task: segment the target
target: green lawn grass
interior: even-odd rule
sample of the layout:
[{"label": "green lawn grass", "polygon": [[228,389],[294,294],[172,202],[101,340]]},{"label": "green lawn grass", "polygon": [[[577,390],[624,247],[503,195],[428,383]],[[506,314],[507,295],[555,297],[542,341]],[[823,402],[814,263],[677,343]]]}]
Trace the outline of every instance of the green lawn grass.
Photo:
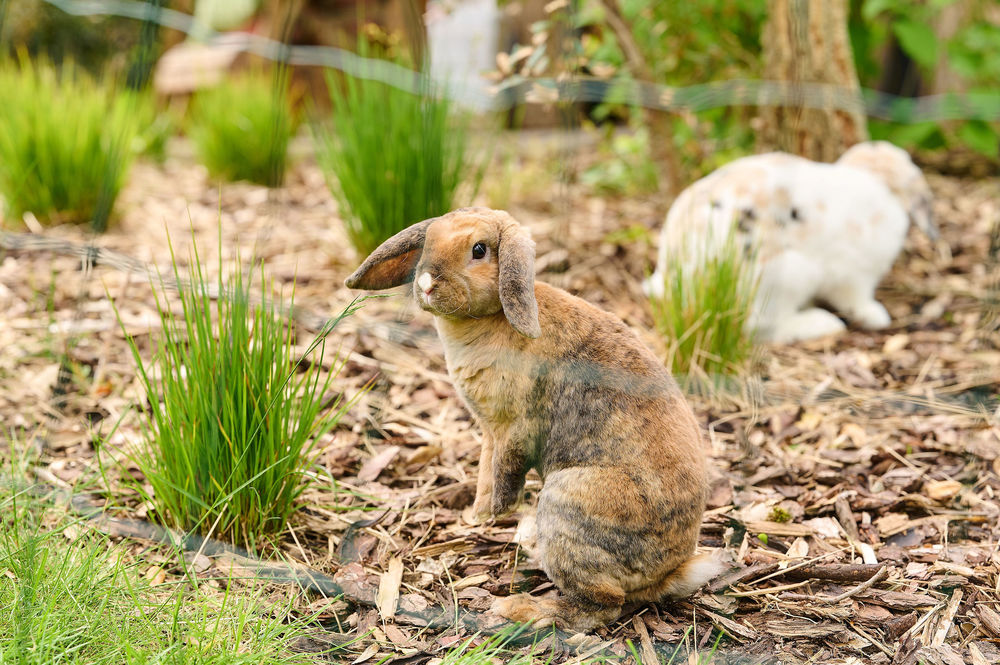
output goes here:
[{"label": "green lawn grass", "polygon": [[289,649],[289,643],[305,631],[305,623],[263,602],[258,592],[247,590],[235,593],[186,578],[154,584],[143,574],[150,566],[129,558],[127,544],[116,545],[40,495],[24,481],[26,474],[8,461],[0,470],[0,663],[13,665],[182,663],[192,665],[282,664],[319,662]]}]

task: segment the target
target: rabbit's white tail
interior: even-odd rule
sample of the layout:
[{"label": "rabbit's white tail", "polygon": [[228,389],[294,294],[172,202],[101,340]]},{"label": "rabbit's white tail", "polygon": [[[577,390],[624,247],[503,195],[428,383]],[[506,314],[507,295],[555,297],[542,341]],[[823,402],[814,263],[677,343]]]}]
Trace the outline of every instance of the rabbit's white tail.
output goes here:
[{"label": "rabbit's white tail", "polygon": [[718,576],[727,569],[727,565],[723,559],[721,549],[696,555],[687,560],[671,573],[665,581],[662,588],[665,595],[676,599],[688,597],[708,582]]}]

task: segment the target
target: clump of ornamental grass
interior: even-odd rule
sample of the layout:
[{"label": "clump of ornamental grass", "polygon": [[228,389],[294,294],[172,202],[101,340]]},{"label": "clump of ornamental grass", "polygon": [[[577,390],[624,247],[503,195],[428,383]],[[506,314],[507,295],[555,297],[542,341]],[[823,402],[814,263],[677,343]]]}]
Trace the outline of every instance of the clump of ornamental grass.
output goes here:
[{"label": "clump of ornamental grass", "polygon": [[270,187],[282,185],[286,170],[288,146],[295,129],[289,96],[286,70],[279,68],[272,78],[261,72],[252,72],[224,80],[215,86],[198,92],[194,97],[188,132],[195,145],[198,156],[212,177],[229,181],[245,180]]},{"label": "clump of ornamental grass", "polygon": [[754,268],[755,252],[747,253],[734,232],[730,232],[722,243],[705,242],[705,246],[694,250],[695,260],[681,252],[670,258],[671,269],[665,273],[664,296],[650,298],[654,320],[658,330],[668,343],[667,365],[676,376],[685,377],[688,388],[716,386],[728,376],[739,374],[745,367],[756,346],[748,324],[757,292],[757,277]]},{"label": "clump of ornamental grass", "polygon": [[[445,213],[455,207],[456,193],[463,181],[470,181],[473,197],[482,176],[482,169],[473,164],[469,142],[469,127],[457,115],[450,100],[424,74],[412,73],[412,80],[418,88],[417,94],[370,78],[346,76],[341,80],[328,74],[327,80],[331,99],[330,127],[316,127],[317,157],[332,193],[339,205],[349,239],[359,253],[368,254],[385,240],[413,223]],[[397,57],[393,63],[401,66],[406,62]],[[366,48],[360,48],[361,55],[369,55]]]},{"label": "clump of ornamental grass", "polygon": [[354,310],[350,306],[325,330],[301,357],[295,350],[293,331],[280,315],[263,277],[256,281],[235,270],[226,284],[220,257],[218,282],[211,289],[195,249],[190,279],[182,282],[173,262],[179,288],[180,314],[174,315],[162,292],[155,293],[163,328],[151,361],[143,360],[134,341],[131,349],[149,402],[144,444],[136,461],[153,490],[149,500],[165,526],[215,535],[253,550],[261,540],[282,531],[309,479],[306,472],[314,460],[314,441],[334,427],[351,403],[330,395],[331,383],[342,365],[335,360],[329,373],[323,373],[323,338],[335,324]]},{"label": "clump of ornamental grass", "polygon": [[115,90],[110,83],[96,81],[66,61],[57,69],[45,61],[31,62],[23,57],[19,63],[7,62],[0,64],[0,88],[3,100],[0,104],[0,195],[5,203],[5,215],[8,220],[20,220],[28,212],[44,224],[69,223],[91,223],[95,230],[103,231],[109,222],[115,201],[125,181],[133,157],[132,145],[139,128],[135,112],[143,103],[139,94]]}]

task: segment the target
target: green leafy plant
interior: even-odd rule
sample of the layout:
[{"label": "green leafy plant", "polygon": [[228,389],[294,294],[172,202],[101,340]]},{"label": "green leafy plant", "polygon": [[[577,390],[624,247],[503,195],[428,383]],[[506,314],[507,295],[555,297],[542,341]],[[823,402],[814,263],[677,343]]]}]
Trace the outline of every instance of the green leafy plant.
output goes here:
[{"label": "green leafy plant", "polygon": [[44,60],[32,63],[23,58],[19,65],[9,62],[0,64],[0,87],[4,98],[0,106],[0,193],[5,201],[7,219],[20,220],[25,213],[31,212],[43,223],[90,223],[99,232],[106,228],[117,196],[125,181],[132,158],[132,142],[139,129],[135,111],[143,103],[139,94],[116,92],[110,84],[97,82],[66,61],[58,71]]},{"label": "green leafy plant", "polygon": [[757,281],[753,267],[753,257],[746,254],[734,231],[715,250],[709,252],[710,242],[692,258],[680,252],[670,262],[672,269],[665,274],[664,296],[650,299],[655,324],[668,343],[668,365],[676,375],[686,376],[690,389],[703,381],[715,385],[717,378],[738,373],[752,355],[754,343],[747,327],[757,290]]},{"label": "green leafy plant", "polygon": [[[254,281],[234,269],[228,284],[223,284],[221,256],[215,301],[195,249],[191,279],[180,288],[181,315],[175,317],[161,292],[155,296],[164,327],[152,361],[143,361],[133,341],[132,350],[149,403],[145,445],[136,461],[154,491],[150,497],[158,518],[168,526],[218,535],[253,550],[259,540],[282,530],[309,478],[304,473],[313,460],[313,441],[335,426],[351,402],[327,396],[339,364],[322,378],[324,331],[301,358],[296,354],[292,331],[268,296],[267,282],[261,276],[259,306],[253,305]],[[351,306],[332,322],[331,327],[354,310]]]},{"label": "green leafy plant", "polygon": [[288,145],[295,128],[287,90],[287,75],[283,69],[278,69],[271,80],[260,71],[225,80],[214,87],[199,92],[194,99],[188,131],[195,145],[199,158],[213,177],[233,181],[244,180],[272,187],[280,186],[285,177]]},{"label": "green leafy plant", "polygon": [[916,64],[916,71],[908,75],[912,78],[917,72],[924,81],[933,81],[941,66],[952,75],[965,92],[960,102],[957,94],[946,94],[945,99],[954,112],[954,120],[912,122],[913,105],[902,99],[893,110],[891,120],[870,120],[869,127],[872,138],[889,140],[904,147],[931,150],[962,145],[996,161],[1000,150],[1000,125],[994,121],[1000,108],[1000,95],[995,87],[1000,75],[1000,24],[990,17],[991,0],[972,0],[964,5],[957,27],[944,37],[930,27],[941,23],[941,13],[950,2],[911,3],[904,0],[855,0],[849,28],[862,85],[877,86],[885,65],[874,56],[883,52],[887,43],[894,39],[902,51]]},{"label": "green leafy plant", "polygon": [[[549,3],[546,18],[532,24],[533,39],[531,45],[515,44],[492,77],[503,87],[522,83],[529,77],[569,74],[598,77],[606,87],[601,101],[587,112],[596,122],[626,116],[633,127],[645,124],[649,137],[642,148],[655,160],[670,152],[677,160],[676,184],[694,179],[721,163],[753,152],[754,132],[747,130],[753,111],[745,107],[729,106],[674,114],[657,127],[654,113],[626,105],[637,102],[624,96],[633,81],[680,86],[739,78],[755,78],[761,74],[760,32],[767,13],[766,0],[710,0],[695,3],[657,2],[650,0],[584,0],[572,3]],[[614,159],[582,175],[586,180],[609,184],[613,190],[648,191],[655,178],[647,168],[637,168],[636,153],[623,160],[621,147],[608,140]],[[580,38],[567,40],[560,37],[570,32]]]},{"label": "green leafy plant", "polygon": [[470,200],[478,188],[483,171],[473,164],[466,123],[459,120],[450,101],[422,75],[414,74],[420,83],[420,94],[414,94],[375,80],[351,77],[340,80],[328,75],[332,106],[331,116],[332,128],[316,127],[318,161],[325,173],[331,191],[338,202],[350,241],[360,253],[368,254],[389,237],[413,223],[442,214],[455,207],[456,193],[463,182],[471,180]]},{"label": "green leafy plant", "polygon": [[659,176],[649,150],[649,132],[645,127],[639,126],[629,133],[613,133],[609,125],[606,138],[607,148],[602,150],[601,159],[581,174],[581,182],[602,192],[620,195],[631,195],[655,192],[658,187]]}]

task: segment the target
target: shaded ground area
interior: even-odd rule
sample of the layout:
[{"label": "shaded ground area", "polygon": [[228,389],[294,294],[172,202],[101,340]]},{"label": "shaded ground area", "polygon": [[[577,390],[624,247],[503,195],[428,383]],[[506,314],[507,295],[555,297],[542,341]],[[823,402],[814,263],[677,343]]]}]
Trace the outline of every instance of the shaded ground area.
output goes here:
[{"label": "shaded ground area", "polygon": [[[535,647],[541,660],[638,654],[668,658],[678,644],[707,656],[721,631],[725,631],[712,663],[991,663],[1000,661],[1000,424],[1000,320],[996,295],[1000,274],[989,247],[1000,217],[998,180],[967,180],[930,176],[943,243],[935,247],[916,231],[879,294],[895,320],[892,328],[762,351],[755,374],[728,393],[691,397],[706,432],[716,476],[700,542],[729,550],[737,562],[733,573],[690,601],[637,608],[590,639],[545,637]],[[431,319],[401,297],[370,301],[329,338],[348,360],[335,386],[349,396],[374,381],[338,429],[322,440],[317,477],[290,529],[275,546],[285,558],[340,579],[363,603],[299,600],[301,611],[318,610],[328,630],[366,636],[350,647],[354,662],[424,662],[492,620],[478,615],[498,596],[516,591],[553,592],[543,573],[526,568],[515,543],[516,517],[472,526],[467,511],[474,493],[480,435],[450,384]],[[136,473],[127,456],[141,438],[135,406],[143,403],[128,348],[108,298],[115,298],[127,329],[146,350],[159,322],[146,278],[101,266],[83,272],[79,260],[45,251],[12,250],[0,259],[0,415],[19,445],[36,449],[38,479],[53,486],[105,495],[122,517],[145,518],[150,510],[120,485],[120,473]],[[306,161],[295,168],[285,188],[270,191],[245,184],[213,186],[189,160],[174,158],[163,167],[138,164],[120,203],[121,221],[96,243],[170,270],[167,232],[183,265],[193,236],[210,273],[215,273],[221,214],[223,259],[258,260],[300,307],[321,316],[334,316],[355,296],[341,285],[360,259],[348,245],[320,172]],[[619,314],[662,354],[639,284],[655,253],[644,230],[658,231],[668,201],[653,198],[605,199],[559,177],[566,155],[507,159],[488,178],[479,202],[508,208],[538,240],[538,276]],[[137,541],[134,552],[167,577],[180,571],[176,561]],[[197,575],[227,579],[234,564],[232,557],[202,557]],[[85,244],[86,232],[58,227],[45,235]],[[458,619],[426,625],[432,609],[447,608]],[[531,476],[526,499],[530,505],[541,481]],[[304,349],[315,332],[301,325],[299,341]],[[276,600],[290,592],[276,584]]]}]

